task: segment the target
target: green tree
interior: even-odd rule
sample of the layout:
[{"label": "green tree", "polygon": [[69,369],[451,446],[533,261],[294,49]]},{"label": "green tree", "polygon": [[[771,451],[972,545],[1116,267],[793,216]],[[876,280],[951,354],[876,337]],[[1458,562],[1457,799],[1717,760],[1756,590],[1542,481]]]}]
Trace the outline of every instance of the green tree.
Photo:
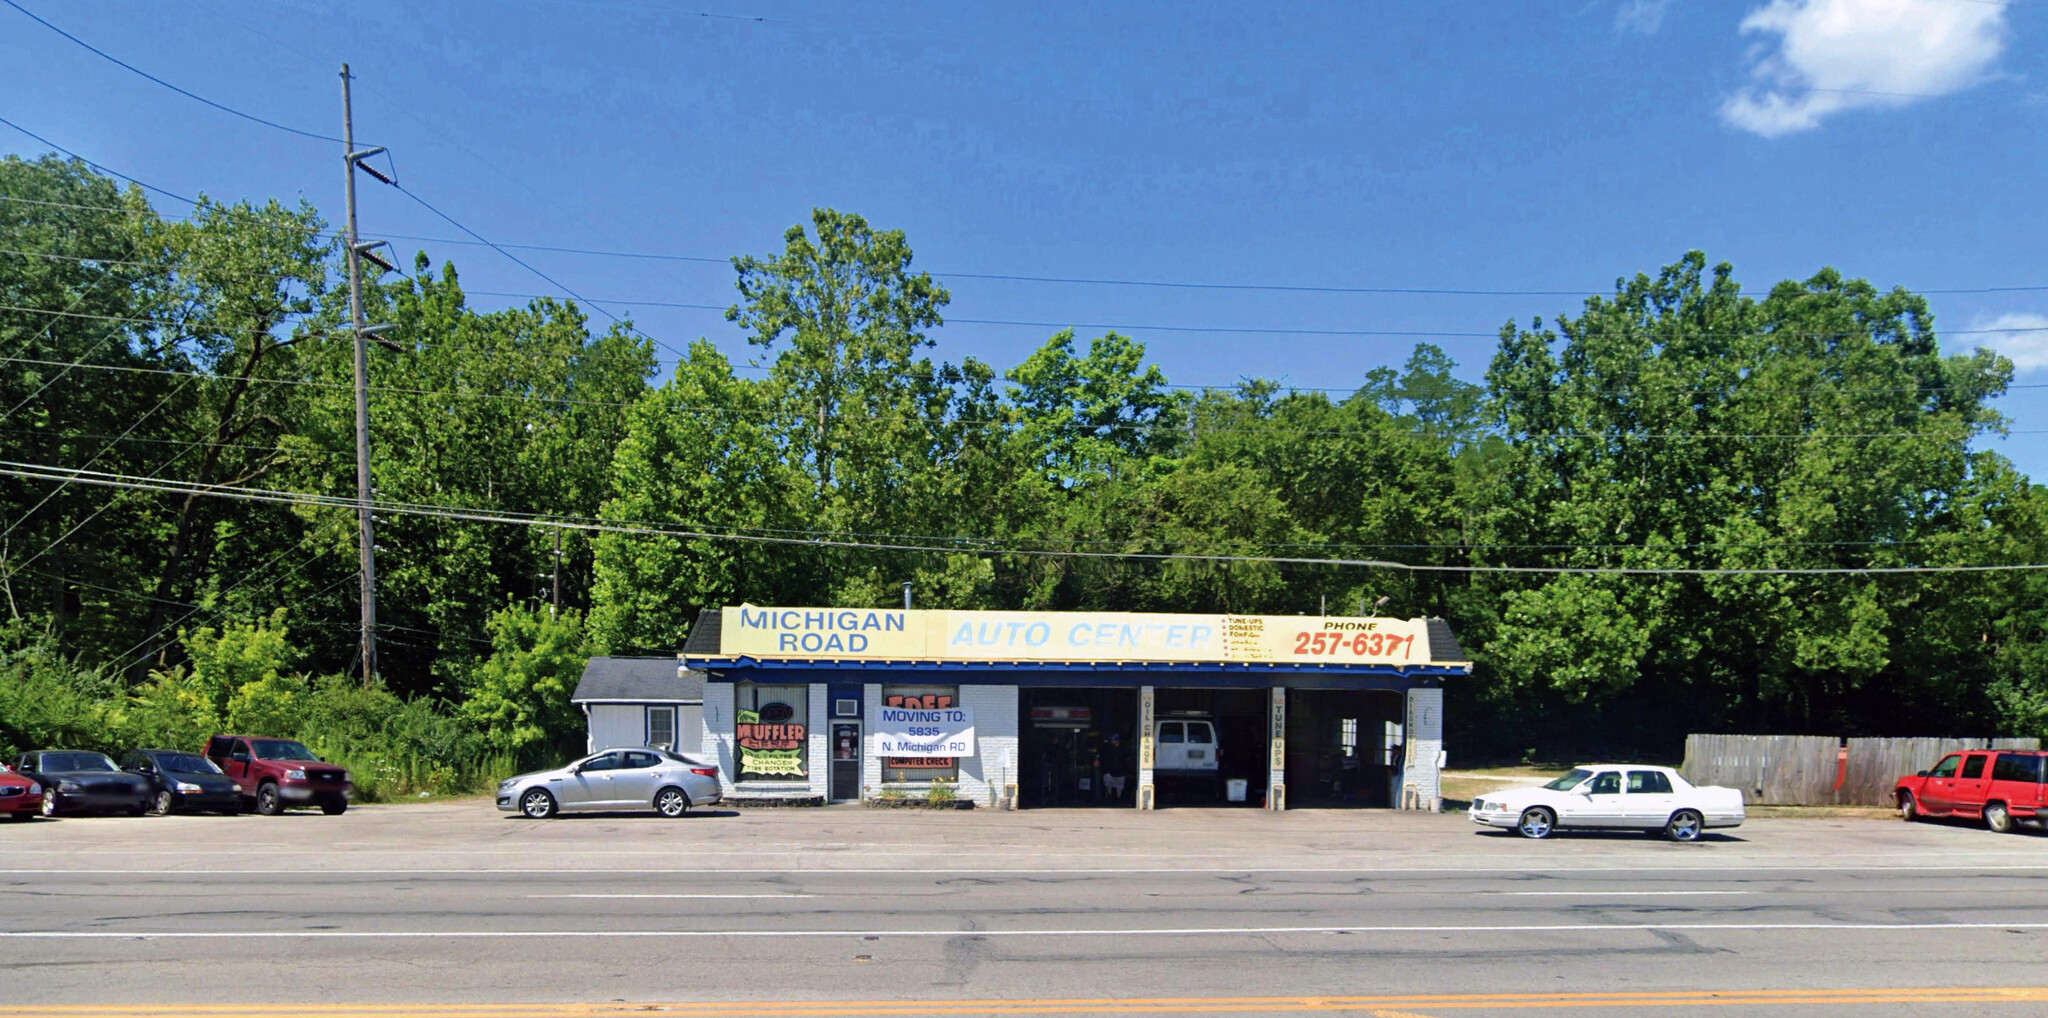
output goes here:
[{"label": "green tree", "polygon": [[465,684],[462,715],[477,727],[494,750],[531,755],[534,750],[554,747],[581,730],[583,720],[569,700],[589,658],[582,615],[575,611],[552,612],[547,609],[512,604],[493,614],[489,623],[494,653],[475,670]]},{"label": "green tree", "polygon": [[[2010,367],[1987,353],[1942,357],[1924,300],[1824,271],[1803,283],[1782,283],[1761,301],[1743,296],[1730,271],[1695,253],[1653,277],[1623,280],[1612,298],[1590,298],[1580,316],[1556,321],[1554,331],[1508,329],[1488,377],[1500,425],[1515,447],[1490,507],[1487,562],[1598,567],[1849,568],[1915,565],[1984,545],[1960,537],[1972,477],[1993,464],[1968,452],[1969,440],[2000,423],[1984,401],[2003,389]],[[1755,730],[1870,731],[1932,723],[1948,730],[1988,718],[1984,651],[1919,634],[1954,630],[1953,604],[1928,598],[1930,581],[1916,577],[1745,574],[1512,578],[1492,583],[1506,610],[1487,637],[1485,659],[1504,686],[1535,697],[1604,695],[1636,713],[1614,740],[1650,738],[1668,752],[1677,734],[1669,718]]]}]

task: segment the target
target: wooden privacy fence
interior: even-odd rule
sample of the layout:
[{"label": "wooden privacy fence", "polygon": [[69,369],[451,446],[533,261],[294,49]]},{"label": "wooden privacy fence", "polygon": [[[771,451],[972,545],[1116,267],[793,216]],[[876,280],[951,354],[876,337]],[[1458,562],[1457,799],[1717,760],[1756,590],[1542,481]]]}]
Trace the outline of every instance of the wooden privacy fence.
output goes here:
[{"label": "wooden privacy fence", "polygon": [[1740,788],[1746,803],[1783,805],[1890,804],[1890,794],[1897,777],[1930,767],[1947,753],[1971,749],[2040,749],[2040,739],[1848,738],[1847,769],[1839,790],[1836,786],[1843,740],[1832,736],[1773,736],[1689,734],[1681,773],[1695,784]]}]

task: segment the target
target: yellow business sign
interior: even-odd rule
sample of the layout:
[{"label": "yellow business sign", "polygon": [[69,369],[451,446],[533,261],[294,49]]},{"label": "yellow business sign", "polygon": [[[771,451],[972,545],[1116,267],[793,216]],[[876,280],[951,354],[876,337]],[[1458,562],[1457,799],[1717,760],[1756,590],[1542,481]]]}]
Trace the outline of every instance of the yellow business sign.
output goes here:
[{"label": "yellow business sign", "polygon": [[1333,617],[1119,613],[779,608],[740,606],[722,609],[721,656],[771,659],[1158,662],[1389,664],[1431,664],[1429,642],[1423,620]]}]

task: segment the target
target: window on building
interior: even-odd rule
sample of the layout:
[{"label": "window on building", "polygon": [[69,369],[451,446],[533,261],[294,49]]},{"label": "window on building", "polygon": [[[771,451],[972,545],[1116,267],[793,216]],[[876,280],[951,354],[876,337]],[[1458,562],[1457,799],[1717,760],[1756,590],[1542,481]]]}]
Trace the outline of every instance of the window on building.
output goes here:
[{"label": "window on building", "polygon": [[764,685],[748,682],[735,684],[735,720],[739,781],[799,781],[808,779],[808,709],[809,689],[808,685]]},{"label": "window on building", "polygon": [[677,709],[672,706],[647,707],[647,738],[646,745],[673,750],[676,745]]},{"label": "window on building", "polygon": [[1340,747],[1343,756],[1349,758],[1357,755],[1358,747],[1358,718],[1341,718]]},{"label": "window on building", "polygon": [[[956,781],[958,777],[958,759],[953,757],[885,757],[881,759],[884,783]],[[956,707],[959,702],[959,687],[948,685],[885,685],[882,690],[882,706],[924,710],[936,710]]]}]

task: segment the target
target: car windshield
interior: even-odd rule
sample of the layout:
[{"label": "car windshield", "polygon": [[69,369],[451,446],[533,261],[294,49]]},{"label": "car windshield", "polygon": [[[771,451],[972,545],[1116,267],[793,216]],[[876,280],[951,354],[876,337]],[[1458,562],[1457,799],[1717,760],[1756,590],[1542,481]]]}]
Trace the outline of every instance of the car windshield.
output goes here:
[{"label": "car windshield", "polygon": [[293,760],[310,761],[317,761],[318,758],[299,742],[288,740],[264,739],[250,740],[254,754],[258,759],[289,761]]},{"label": "car windshield", "polygon": [[47,753],[43,755],[41,763],[42,770],[52,772],[69,772],[118,771],[112,760],[102,754],[87,752],[68,752],[66,753]]},{"label": "car windshield", "polygon": [[1584,769],[1573,769],[1564,775],[1544,785],[1545,789],[1562,791],[1571,789],[1591,776],[1592,772]]},{"label": "car windshield", "polygon": [[217,774],[222,773],[213,762],[196,754],[182,753],[167,753],[157,755],[156,759],[159,767],[164,771],[178,773]]}]

